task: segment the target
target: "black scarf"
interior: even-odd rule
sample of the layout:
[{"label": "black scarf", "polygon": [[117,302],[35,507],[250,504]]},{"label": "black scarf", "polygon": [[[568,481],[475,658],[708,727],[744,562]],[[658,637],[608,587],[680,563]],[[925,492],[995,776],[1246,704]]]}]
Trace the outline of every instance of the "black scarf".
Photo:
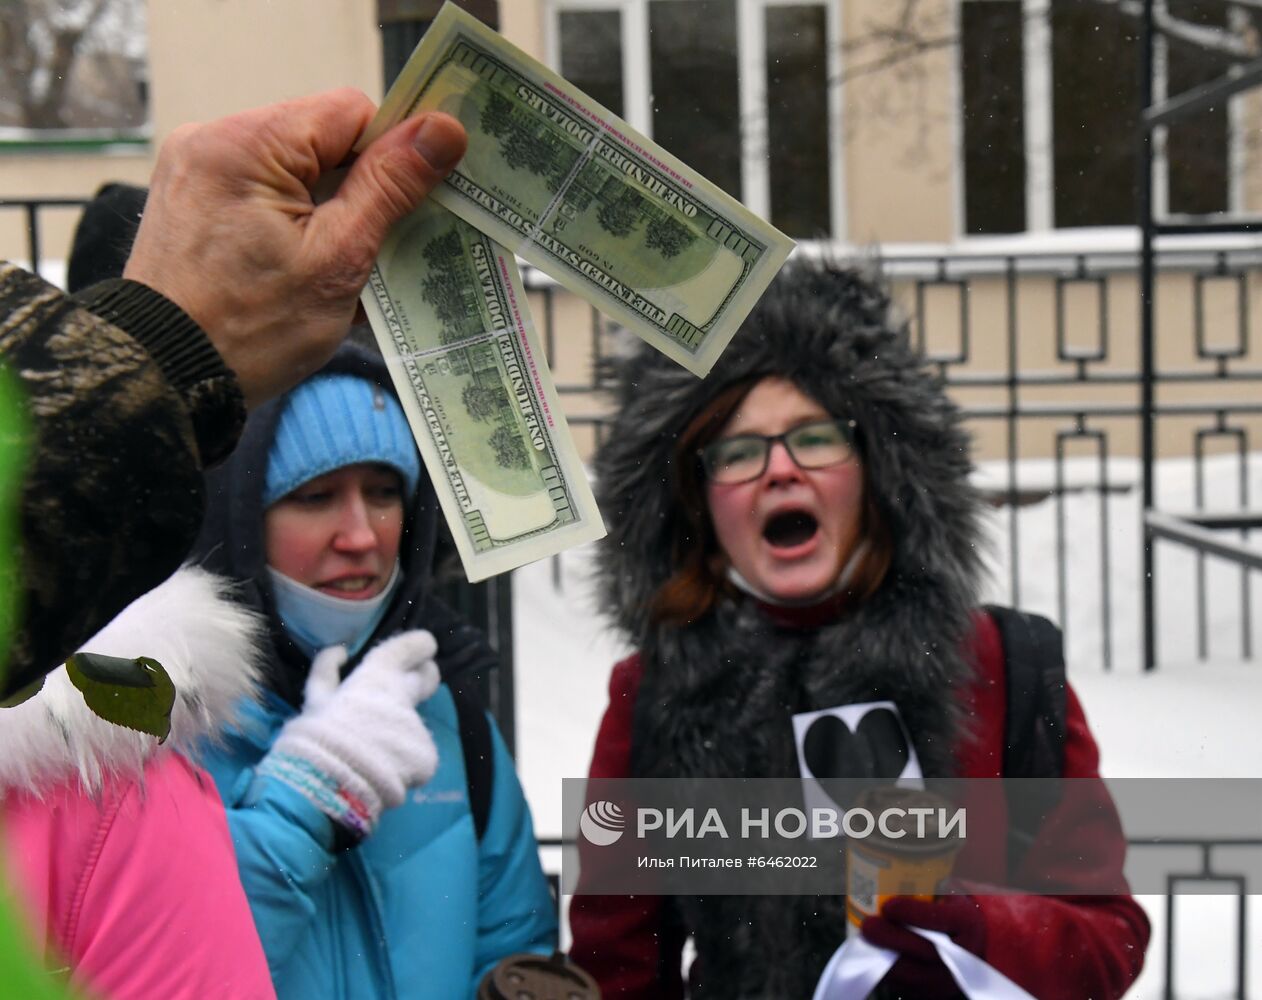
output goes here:
[{"label": "black scarf", "polygon": [[[800,628],[774,621],[756,602],[743,596],[723,601],[707,618],[686,628],[658,629],[642,654],[645,669],[634,712],[631,773],[636,777],[799,777],[791,717],[797,713],[861,702],[892,700],[898,707],[927,777],[950,777],[954,771],[953,752],[966,730],[957,692],[971,680],[974,671],[961,652],[968,627],[967,609],[957,600],[936,601],[923,580],[918,587],[886,587],[867,604],[845,611],[824,627]],[[809,997],[827,960],[845,937],[844,895],[829,896],[723,896],[674,898],[677,914],[694,939],[699,959],[693,978],[693,995],[699,998]]]}]

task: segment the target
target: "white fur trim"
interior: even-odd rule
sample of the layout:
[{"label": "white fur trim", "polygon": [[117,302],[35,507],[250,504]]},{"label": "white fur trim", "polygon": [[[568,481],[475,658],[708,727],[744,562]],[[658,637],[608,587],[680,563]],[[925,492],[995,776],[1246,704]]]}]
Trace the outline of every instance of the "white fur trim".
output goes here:
[{"label": "white fur trim", "polygon": [[0,795],[15,788],[36,794],[75,774],[89,791],[99,790],[106,776],[139,777],[147,761],[161,751],[176,751],[190,756],[204,739],[212,739],[234,720],[234,709],[244,697],[257,694],[263,627],[260,617],[230,599],[231,582],[197,567],[185,566],[158,587],[137,599],[80,648],[85,651],[121,657],[151,656],[163,665],[177,689],[169,736],[162,745],[153,737],[104,721],[87,707],[80,692],[72,685],[63,665],[49,674],[40,693],[20,705],[0,711]]}]

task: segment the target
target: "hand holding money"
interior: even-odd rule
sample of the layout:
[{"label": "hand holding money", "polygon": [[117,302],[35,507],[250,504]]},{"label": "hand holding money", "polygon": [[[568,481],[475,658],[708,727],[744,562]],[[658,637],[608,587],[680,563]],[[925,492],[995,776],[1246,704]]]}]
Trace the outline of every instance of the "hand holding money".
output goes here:
[{"label": "hand holding money", "polygon": [[282,391],[319,367],[331,355],[349,326],[362,285],[389,227],[418,204],[461,156],[466,140],[461,125],[443,114],[421,117],[383,136],[360,156],[334,198],[316,207],[309,191],[319,177],[342,163],[375,110],[365,95],[346,89],[253,110],[218,121],[179,128],[162,144],[142,222],[123,276],[148,285],[177,303],[201,326],[238,377],[248,406]]}]

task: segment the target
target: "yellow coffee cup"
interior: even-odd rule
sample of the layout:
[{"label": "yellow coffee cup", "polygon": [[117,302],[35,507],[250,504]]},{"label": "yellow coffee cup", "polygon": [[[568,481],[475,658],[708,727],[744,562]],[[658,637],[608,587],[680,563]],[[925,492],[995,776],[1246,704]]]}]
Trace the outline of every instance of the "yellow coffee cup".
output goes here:
[{"label": "yellow coffee cup", "polygon": [[849,836],[847,840],[847,933],[856,933],[863,920],[878,913],[887,899],[900,895],[929,900],[935,896],[941,883],[951,874],[961,842],[957,826],[943,820],[955,811],[953,805],[942,796],[925,790],[889,786],[865,791],[857,797],[853,808],[864,810],[877,821],[866,836]]}]

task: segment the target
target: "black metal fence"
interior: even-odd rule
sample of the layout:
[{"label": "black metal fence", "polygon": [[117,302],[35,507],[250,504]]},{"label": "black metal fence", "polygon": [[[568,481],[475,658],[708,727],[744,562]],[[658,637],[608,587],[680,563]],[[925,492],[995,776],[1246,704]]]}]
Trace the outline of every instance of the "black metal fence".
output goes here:
[{"label": "black metal fence", "polygon": [[[1142,521],[1130,515],[1139,489],[1151,477],[1155,506],[1212,521],[1229,513],[1239,537],[1248,538],[1248,516],[1259,487],[1256,441],[1262,430],[1262,353],[1257,346],[1258,298],[1262,293],[1262,238],[1191,240],[1155,252],[1157,315],[1152,379],[1143,379],[1139,299],[1140,255],[1137,248],[986,254],[869,256],[867,263],[882,270],[909,318],[914,336],[960,402],[977,437],[986,493],[999,512],[993,599],[1046,612],[1064,625],[1071,650],[1106,667],[1134,658],[1145,627],[1124,588],[1137,577],[1131,550],[1143,550]],[[537,319],[573,427],[587,449],[600,442],[605,411],[595,361],[616,347],[624,332],[536,272],[527,272]],[[472,588],[449,578],[447,595],[487,630],[504,661],[506,677],[487,680],[487,694],[512,736],[511,585],[506,581]],[[1192,593],[1196,656],[1252,656],[1257,643],[1250,569],[1239,570],[1234,636],[1215,629],[1207,612],[1206,553],[1197,554]],[[85,198],[0,199],[0,224],[20,220],[33,266],[64,258],[64,247],[47,247],[40,222],[45,212],[74,210]],[[1055,527],[1051,567],[1044,551],[1027,552],[1025,524],[1043,499],[1053,504]],[[1096,592],[1094,622],[1082,619],[1069,595],[1086,583]],[[1083,504],[1081,498],[1093,498],[1094,554],[1082,559]],[[1236,469],[1229,497],[1209,467],[1229,452]],[[1161,621],[1156,639],[1177,634],[1181,624]],[[1142,461],[1143,434],[1152,433],[1154,459]],[[1164,460],[1187,458],[1187,468]]]},{"label": "black metal fence", "polygon": [[[26,255],[21,262],[32,270],[41,271],[46,260],[46,250],[44,236],[44,223],[49,212],[57,210],[79,210],[90,200],[86,197],[44,197],[40,198],[0,198],[0,224],[18,224],[25,233]],[[53,248],[47,257],[62,261],[68,253],[69,246]]]},{"label": "black metal fence", "polygon": [[[994,599],[1043,611],[1064,625],[1071,651],[1106,668],[1142,659],[1142,605],[1128,589],[1138,585],[1143,537],[1141,485],[1151,475],[1159,505],[1243,515],[1256,491],[1259,458],[1253,454],[1262,426],[1262,360],[1256,347],[1256,298],[1262,290],[1262,242],[1212,245],[1188,241],[1157,253],[1158,294],[1167,303],[1158,323],[1158,364],[1150,384],[1153,400],[1147,413],[1141,362],[1138,250],[1091,250],[869,258],[883,271],[910,320],[913,335],[960,402],[978,441],[983,488],[997,511]],[[535,273],[536,311],[550,359],[566,370],[565,351],[582,353],[586,372],[624,336],[594,312],[581,328],[556,320],[566,293]],[[1249,573],[1238,579],[1239,623],[1234,635],[1210,636],[1205,554],[1200,554],[1192,597],[1196,655],[1252,657],[1255,645]],[[570,422],[600,441],[603,420],[597,379],[558,378],[558,392],[579,404]],[[1029,546],[1030,525],[1047,513],[1048,502],[1054,522],[1052,552]],[[1094,622],[1070,598],[1085,585],[1094,590]],[[1235,466],[1230,497],[1222,495],[1222,455],[1229,453]],[[1140,452],[1146,425],[1151,425],[1157,446],[1149,463]],[[1157,636],[1179,639],[1183,624],[1166,621]],[[1084,529],[1095,537],[1090,558],[1081,551]],[[1186,590],[1180,574],[1157,584]],[[1089,496],[1092,524],[1081,524]],[[1245,536],[1249,525],[1232,522]]]}]

